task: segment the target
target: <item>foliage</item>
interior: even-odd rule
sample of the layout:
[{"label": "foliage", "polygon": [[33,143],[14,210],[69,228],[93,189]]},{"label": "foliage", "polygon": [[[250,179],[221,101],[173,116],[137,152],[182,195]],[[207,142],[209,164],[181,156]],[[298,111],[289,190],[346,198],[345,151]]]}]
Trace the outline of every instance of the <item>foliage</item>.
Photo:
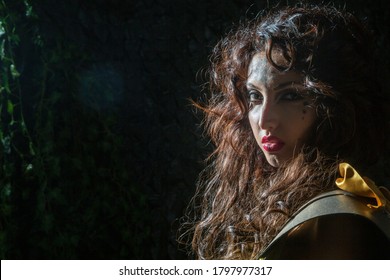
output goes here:
[{"label": "foliage", "polygon": [[[2,258],[106,258],[143,257],[142,243],[146,243],[150,234],[150,218],[145,211],[145,194],[129,178],[132,172],[121,154],[124,146],[123,139],[114,126],[118,121],[118,110],[104,96],[116,96],[118,89],[115,80],[106,82],[100,81],[95,85],[94,79],[108,78],[106,69],[99,77],[94,68],[79,74],[82,67],[92,61],[88,53],[63,37],[47,31],[43,21],[35,12],[33,4],[26,0],[20,3],[1,1],[1,112],[1,123],[0,134],[3,151],[1,155],[1,252]],[[99,106],[93,99],[96,93],[102,95]],[[80,88],[85,92],[82,98],[78,96]],[[83,106],[82,102],[88,102],[88,106]],[[104,108],[107,104],[113,107]]]}]

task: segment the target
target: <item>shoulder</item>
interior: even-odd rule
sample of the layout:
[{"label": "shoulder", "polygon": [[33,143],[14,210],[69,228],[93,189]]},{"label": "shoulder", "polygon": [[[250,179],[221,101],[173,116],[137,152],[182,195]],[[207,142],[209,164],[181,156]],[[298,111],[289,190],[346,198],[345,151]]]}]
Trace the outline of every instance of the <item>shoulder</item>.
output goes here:
[{"label": "shoulder", "polygon": [[280,253],[280,258],[285,259],[390,259],[390,243],[387,237],[373,222],[366,218],[355,214],[332,214],[311,219],[290,230],[286,235],[282,237],[281,243],[283,243]]},{"label": "shoulder", "polygon": [[308,203],[294,215],[267,249],[262,256],[269,259],[384,259],[390,259],[390,215],[383,209],[376,209],[367,207],[367,201],[361,199],[355,196],[347,195],[342,191],[333,191],[317,197]]}]

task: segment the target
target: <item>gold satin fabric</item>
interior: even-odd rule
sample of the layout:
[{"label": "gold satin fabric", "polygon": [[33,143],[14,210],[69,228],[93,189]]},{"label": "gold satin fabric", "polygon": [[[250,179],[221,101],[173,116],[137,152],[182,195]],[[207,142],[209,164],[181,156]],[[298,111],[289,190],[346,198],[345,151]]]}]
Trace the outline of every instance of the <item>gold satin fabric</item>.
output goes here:
[{"label": "gold satin fabric", "polygon": [[336,180],[336,185],[341,189],[348,192],[361,196],[371,198],[375,198],[376,202],[376,205],[372,204],[367,204],[368,207],[373,208],[377,208],[384,207],[388,211],[390,211],[390,191],[383,187],[378,187],[372,180],[367,177],[362,177],[352,166],[347,163],[339,163],[339,170],[341,177]]}]

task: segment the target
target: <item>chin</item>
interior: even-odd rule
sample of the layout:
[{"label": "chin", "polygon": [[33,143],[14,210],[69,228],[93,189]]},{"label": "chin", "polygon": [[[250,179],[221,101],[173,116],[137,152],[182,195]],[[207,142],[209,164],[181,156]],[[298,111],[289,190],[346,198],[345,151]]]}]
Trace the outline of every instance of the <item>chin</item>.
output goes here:
[{"label": "chin", "polygon": [[268,163],[273,167],[279,167],[282,163],[278,158],[274,157],[266,157]]},{"label": "chin", "polygon": [[287,162],[291,160],[291,158],[287,157],[281,157],[281,155],[279,154],[269,154],[265,157],[267,161],[271,166],[276,168],[282,166]]}]

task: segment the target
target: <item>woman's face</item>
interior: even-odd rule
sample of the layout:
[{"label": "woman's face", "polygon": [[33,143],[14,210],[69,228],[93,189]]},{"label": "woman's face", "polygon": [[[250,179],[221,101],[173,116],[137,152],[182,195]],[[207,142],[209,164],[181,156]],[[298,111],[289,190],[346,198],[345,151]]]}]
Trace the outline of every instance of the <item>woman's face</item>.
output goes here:
[{"label": "woman's face", "polygon": [[[294,71],[280,71],[273,67],[268,61],[264,53],[262,52],[255,55],[251,61],[248,70],[247,91],[250,104],[250,110],[248,115],[251,127],[255,138],[270,165],[277,167],[284,162],[294,157],[301,149],[309,135],[316,119],[316,114],[310,98],[304,95],[306,91],[303,84],[304,78],[302,74]],[[276,52],[273,58],[277,64],[283,64],[283,57]]]}]

